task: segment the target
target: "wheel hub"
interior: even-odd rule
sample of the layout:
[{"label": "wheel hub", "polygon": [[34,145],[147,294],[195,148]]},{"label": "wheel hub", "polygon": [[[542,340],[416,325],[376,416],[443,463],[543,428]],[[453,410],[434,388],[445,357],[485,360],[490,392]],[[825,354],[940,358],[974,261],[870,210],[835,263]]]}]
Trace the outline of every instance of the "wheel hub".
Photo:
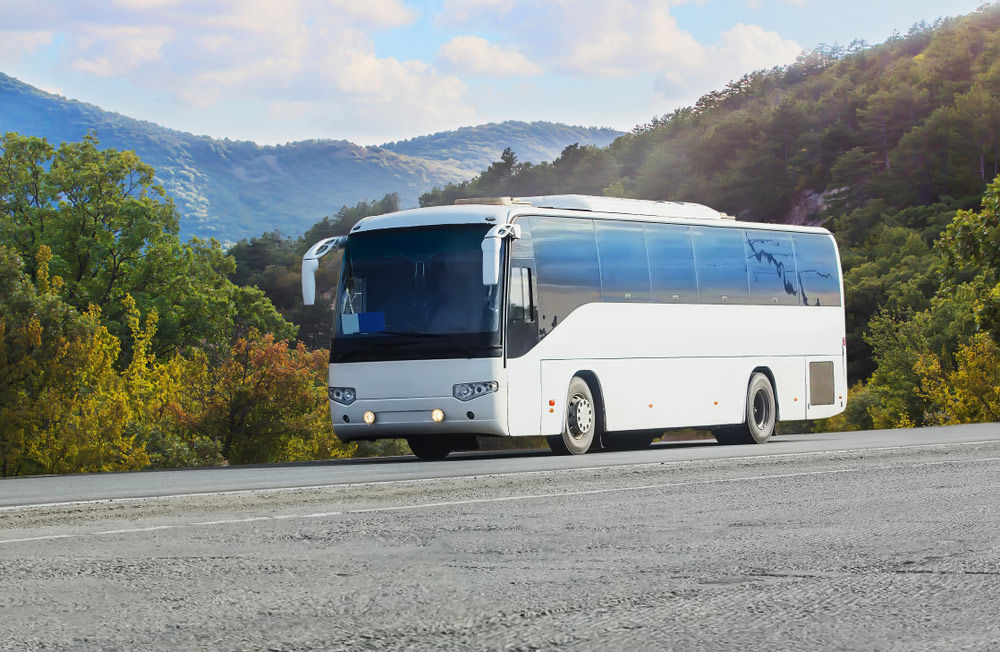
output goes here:
[{"label": "wheel hub", "polygon": [[576,395],[571,401],[569,407],[568,419],[570,432],[575,438],[579,438],[590,430],[593,424],[594,414],[593,408],[590,402],[584,396]]},{"label": "wheel hub", "polygon": [[770,407],[768,402],[766,393],[763,391],[758,391],[754,397],[752,410],[754,422],[758,429],[763,429],[767,424],[770,417]]}]

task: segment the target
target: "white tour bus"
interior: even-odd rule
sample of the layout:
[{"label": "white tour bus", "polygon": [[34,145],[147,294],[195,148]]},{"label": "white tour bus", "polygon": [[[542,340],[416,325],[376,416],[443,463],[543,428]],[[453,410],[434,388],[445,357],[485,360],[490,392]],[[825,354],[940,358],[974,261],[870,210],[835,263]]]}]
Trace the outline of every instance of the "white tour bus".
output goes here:
[{"label": "white tour bus", "polygon": [[453,206],[408,210],[362,219],[348,235],[317,242],[302,259],[304,303],[313,304],[318,260],[335,248],[344,247],[329,368],[330,411],[336,433],[343,441],[405,437],[417,457],[439,460],[452,451],[475,448],[477,436],[546,436],[553,450],[562,453],[645,446],[669,428],[711,427],[720,443],[764,443],[771,437],[776,421],[831,417],[844,409],[847,393],[845,323],[841,269],[834,237],[822,228],[740,222],[702,205],[572,195],[464,200]]}]

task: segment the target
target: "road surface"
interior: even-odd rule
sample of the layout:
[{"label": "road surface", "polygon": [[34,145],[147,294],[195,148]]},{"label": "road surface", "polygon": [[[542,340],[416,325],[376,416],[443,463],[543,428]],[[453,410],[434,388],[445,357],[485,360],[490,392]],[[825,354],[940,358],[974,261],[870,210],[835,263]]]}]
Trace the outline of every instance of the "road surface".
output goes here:
[{"label": "road surface", "polygon": [[1,480],[0,485],[0,649],[202,649],[209,650],[502,649],[1000,649],[1000,424],[978,426],[781,437],[766,446],[720,447],[712,443],[662,444],[645,451],[562,457],[538,453],[465,454],[436,464],[412,459]]}]

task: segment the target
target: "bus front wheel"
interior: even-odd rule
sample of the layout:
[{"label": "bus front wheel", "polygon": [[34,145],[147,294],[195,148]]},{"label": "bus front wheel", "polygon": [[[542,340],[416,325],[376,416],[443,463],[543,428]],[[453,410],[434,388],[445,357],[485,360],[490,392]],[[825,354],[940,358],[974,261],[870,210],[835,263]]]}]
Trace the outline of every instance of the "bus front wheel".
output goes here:
[{"label": "bus front wheel", "polygon": [[757,372],[753,374],[750,380],[746,399],[745,422],[740,425],[720,428],[714,431],[716,439],[722,444],[764,444],[770,439],[774,432],[776,420],[776,404],[774,390],[770,380],[765,374]]},{"label": "bus front wheel", "polygon": [[548,436],[547,441],[552,451],[557,454],[582,454],[600,447],[599,418],[599,407],[595,402],[590,387],[582,378],[574,376],[570,383],[567,398],[567,409],[562,432],[559,436]]},{"label": "bus front wheel", "polygon": [[411,437],[407,438],[407,442],[414,455],[420,459],[426,461],[437,461],[445,459],[454,449],[449,440],[443,438],[429,437]]}]

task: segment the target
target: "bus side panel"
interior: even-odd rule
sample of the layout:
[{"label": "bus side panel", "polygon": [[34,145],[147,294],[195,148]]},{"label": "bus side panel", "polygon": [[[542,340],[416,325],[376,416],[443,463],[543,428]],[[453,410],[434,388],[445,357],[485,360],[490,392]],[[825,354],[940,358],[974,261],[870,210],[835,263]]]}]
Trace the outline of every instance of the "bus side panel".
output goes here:
[{"label": "bus side panel", "polygon": [[743,421],[746,386],[749,373],[746,360],[720,358],[676,359],[616,359],[542,360],[542,401],[547,407],[550,400],[555,402],[554,406],[545,408],[542,415],[542,434],[549,435],[557,434],[562,430],[569,383],[575,373],[589,370],[597,377],[604,410],[607,431],[642,430],[646,429],[729,424]]},{"label": "bus side panel", "polygon": [[589,362],[585,360],[542,360],[540,365],[541,373],[541,397],[543,405],[540,434],[547,436],[561,434],[564,424],[567,407],[567,395],[569,383],[576,371],[590,368]]},{"label": "bus side panel", "polygon": [[507,360],[508,414],[508,433],[513,436],[525,436],[538,435],[540,431],[540,423],[543,407],[543,401],[541,397],[541,379],[540,366],[536,346],[535,350],[517,358]]},{"label": "bus side panel", "polygon": [[682,358],[648,359],[633,360],[596,360],[591,363],[601,382],[604,394],[607,430],[616,431],[732,423],[742,419],[743,402],[740,396],[745,382],[741,379],[744,361],[721,358],[686,359]]},{"label": "bus side panel", "polygon": [[[784,306],[646,305],[643,304],[588,304],[574,311],[524,357],[540,356],[542,381],[542,433],[555,434],[561,430],[567,388],[573,373],[583,370],[595,373],[603,396],[608,431],[620,430],[717,425],[743,422],[747,384],[754,368],[767,368],[774,377],[779,416],[783,420],[807,418],[807,358],[835,361],[836,395],[841,397],[844,380],[841,343],[843,336],[842,309]],[[809,418],[834,415],[844,408],[839,398],[835,404],[808,413]],[[549,399],[558,403],[550,413],[548,406]]]},{"label": "bus side panel", "polygon": [[760,359],[753,364],[750,369],[763,367],[771,370],[774,379],[775,389],[775,396],[778,412],[778,417],[780,421],[801,420],[806,418],[807,395],[806,380],[803,372],[802,357],[791,357]]}]

